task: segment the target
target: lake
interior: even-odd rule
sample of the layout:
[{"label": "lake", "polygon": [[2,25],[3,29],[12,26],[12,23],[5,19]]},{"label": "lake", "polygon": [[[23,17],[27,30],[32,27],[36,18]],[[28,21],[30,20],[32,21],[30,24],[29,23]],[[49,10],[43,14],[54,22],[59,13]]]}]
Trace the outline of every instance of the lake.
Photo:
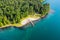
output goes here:
[{"label": "lake", "polygon": [[43,19],[38,21],[34,22],[34,26],[33,28],[31,24],[29,24],[25,26],[29,28],[21,29],[20,29],[12,27],[2,30],[0,30],[0,40],[60,40],[60,0],[47,0],[48,3],[50,3],[51,10],[55,11],[53,13],[49,13],[46,18]]}]

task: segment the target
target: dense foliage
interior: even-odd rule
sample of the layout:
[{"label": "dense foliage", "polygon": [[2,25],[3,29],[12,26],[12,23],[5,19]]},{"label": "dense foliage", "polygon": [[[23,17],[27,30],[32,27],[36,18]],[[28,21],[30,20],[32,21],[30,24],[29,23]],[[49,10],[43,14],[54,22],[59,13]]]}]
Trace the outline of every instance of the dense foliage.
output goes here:
[{"label": "dense foliage", "polygon": [[4,25],[9,24],[19,23],[21,19],[29,15],[34,15],[35,13],[43,15],[45,15],[49,12],[49,8],[50,8],[48,3],[44,3],[44,0],[0,0],[0,26]]}]

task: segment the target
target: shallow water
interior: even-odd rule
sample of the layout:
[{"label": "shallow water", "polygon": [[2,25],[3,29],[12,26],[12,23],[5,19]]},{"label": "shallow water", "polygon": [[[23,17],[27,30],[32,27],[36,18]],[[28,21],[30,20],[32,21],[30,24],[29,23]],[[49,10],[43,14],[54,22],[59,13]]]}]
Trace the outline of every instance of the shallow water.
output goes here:
[{"label": "shallow water", "polygon": [[60,40],[60,0],[47,0],[47,2],[49,2],[52,10],[54,10],[54,13],[50,13],[47,17],[37,22],[36,21],[34,26],[33,28],[31,24],[26,26],[29,28],[24,29],[24,30],[16,28],[11,27],[11,28],[6,29],[2,30],[0,30],[0,40]]}]

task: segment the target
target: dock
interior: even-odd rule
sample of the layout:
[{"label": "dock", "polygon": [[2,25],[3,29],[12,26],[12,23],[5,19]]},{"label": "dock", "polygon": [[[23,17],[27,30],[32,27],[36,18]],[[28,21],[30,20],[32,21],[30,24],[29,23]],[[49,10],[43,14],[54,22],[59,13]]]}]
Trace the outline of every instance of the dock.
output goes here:
[{"label": "dock", "polygon": [[31,20],[27,20],[32,24],[33,27],[34,25],[34,24]]}]

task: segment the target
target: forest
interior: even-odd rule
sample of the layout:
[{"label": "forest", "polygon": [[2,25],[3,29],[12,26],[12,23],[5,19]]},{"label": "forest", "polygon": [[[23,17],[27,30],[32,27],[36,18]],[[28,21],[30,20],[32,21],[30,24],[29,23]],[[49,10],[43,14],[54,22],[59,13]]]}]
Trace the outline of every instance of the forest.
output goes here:
[{"label": "forest", "polygon": [[47,0],[0,0],[0,27],[4,25],[9,24],[19,23],[20,22],[22,18],[27,17],[29,15],[34,15],[36,12],[36,14],[40,14],[41,16],[44,15],[48,14],[50,7],[49,3],[44,2]]}]

